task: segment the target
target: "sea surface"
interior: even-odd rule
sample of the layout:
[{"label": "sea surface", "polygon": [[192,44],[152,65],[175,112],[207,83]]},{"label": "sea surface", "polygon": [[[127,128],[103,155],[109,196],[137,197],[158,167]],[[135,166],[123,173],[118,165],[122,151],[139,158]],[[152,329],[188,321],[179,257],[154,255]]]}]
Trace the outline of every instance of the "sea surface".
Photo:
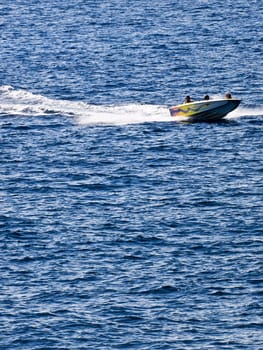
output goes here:
[{"label": "sea surface", "polygon": [[[263,6],[261,0],[241,0],[229,1],[113,0],[109,1],[85,0],[60,1],[56,0],[0,0],[0,256],[0,350],[174,350],[222,350],[263,350],[263,108]],[[186,94],[197,100],[208,94],[213,98],[222,96],[229,90],[234,97],[242,99],[241,105],[221,123],[201,123],[189,124],[176,122],[170,117],[168,107],[182,102]]]}]

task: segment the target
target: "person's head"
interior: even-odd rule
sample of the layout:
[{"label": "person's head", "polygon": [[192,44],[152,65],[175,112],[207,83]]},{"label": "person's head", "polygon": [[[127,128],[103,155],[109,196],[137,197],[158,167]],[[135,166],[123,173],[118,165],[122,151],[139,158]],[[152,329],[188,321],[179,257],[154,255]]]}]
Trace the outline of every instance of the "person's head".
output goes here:
[{"label": "person's head", "polygon": [[191,99],[189,95],[188,94],[185,98],[185,102],[191,102]]},{"label": "person's head", "polygon": [[209,100],[209,95],[205,95],[204,98],[204,100]]},{"label": "person's head", "polygon": [[225,98],[227,99],[231,99],[232,97],[231,92],[230,94],[229,92],[225,94]]}]

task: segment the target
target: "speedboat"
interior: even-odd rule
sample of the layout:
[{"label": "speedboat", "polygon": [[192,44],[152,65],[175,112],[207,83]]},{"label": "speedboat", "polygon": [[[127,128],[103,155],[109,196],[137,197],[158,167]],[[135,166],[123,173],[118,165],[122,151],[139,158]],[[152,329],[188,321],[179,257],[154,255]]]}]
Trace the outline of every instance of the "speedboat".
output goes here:
[{"label": "speedboat", "polygon": [[187,103],[177,105],[169,108],[170,113],[172,117],[179,121],[196,122],[209,122],[218,121],[222,119],[229,113],[238,107],[241,101],[242,100],[236,99],[215,99],[213,100],[205,100]]}]

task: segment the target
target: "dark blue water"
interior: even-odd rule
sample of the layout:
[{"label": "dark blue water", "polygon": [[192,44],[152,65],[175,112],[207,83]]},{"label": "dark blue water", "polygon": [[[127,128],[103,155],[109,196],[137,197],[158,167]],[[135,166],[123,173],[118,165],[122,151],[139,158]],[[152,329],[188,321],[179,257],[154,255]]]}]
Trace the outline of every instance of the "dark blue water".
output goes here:
[{"label": "dark blue water", "polygon": [[[1,130],[0,207],[0,349],[7,350],[166,349],[263,349],[263,280],[262,195],[263,191],[262,130],[263,117],[262,78],[262,6],[261,1],[152,1],[45,1],[0,1],[0,126]],[[241,106],[222,123],[178,124],[169,117],[168,106],[181,102],[187,93],[197,100],[207,93],[213,96],[222,96],[227,90],[242,101]]]}]

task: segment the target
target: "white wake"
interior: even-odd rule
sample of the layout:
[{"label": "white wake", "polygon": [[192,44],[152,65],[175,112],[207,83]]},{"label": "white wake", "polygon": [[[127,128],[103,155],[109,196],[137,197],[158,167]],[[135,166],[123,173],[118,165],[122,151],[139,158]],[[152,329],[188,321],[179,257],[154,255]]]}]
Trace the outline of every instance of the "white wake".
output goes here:
[{"label": "white wake", "polygon": [[0,114],[28,116],[43,116],[53,114],[55,114],[72,117],[78,123],[82,125],[91,124],[115,124],[119,125],[160,121],[171,121],[172,119],[166,106],[143,104],[111,105],[109,106],[97,105],[93,105],[83,102],[56,99],[48,98],[44,96],[32,93],[25,90],[15,89],[10,86],[0,86]]}]

